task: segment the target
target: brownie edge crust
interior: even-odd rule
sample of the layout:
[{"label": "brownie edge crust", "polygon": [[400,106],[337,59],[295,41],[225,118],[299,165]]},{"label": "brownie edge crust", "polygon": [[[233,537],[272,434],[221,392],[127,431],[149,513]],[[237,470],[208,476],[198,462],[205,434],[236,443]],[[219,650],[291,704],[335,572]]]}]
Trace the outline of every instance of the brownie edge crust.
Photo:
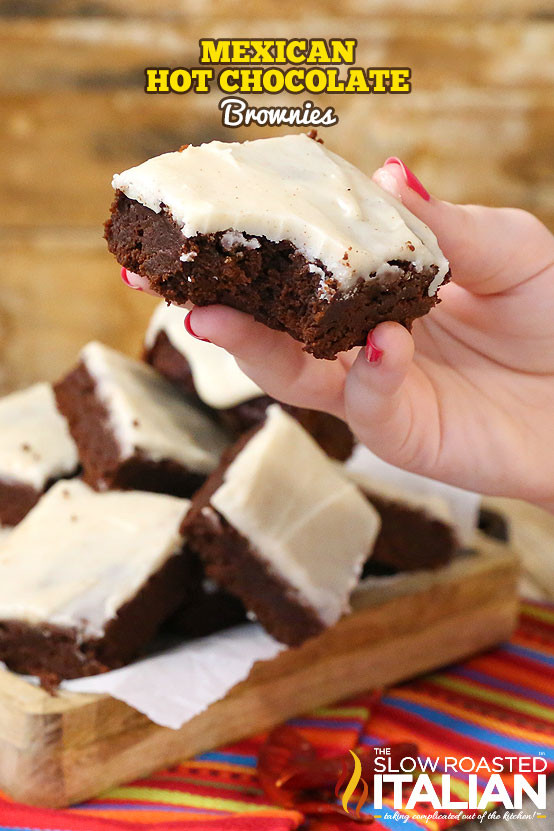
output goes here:
[{"label": "brownie edge crust", "polygon": [[46,624],[31,624],[21,620],[0,620],[0,658],[11,670],[38,676],[44,688],[54,690],[61,680],[93,675],[123,666],[139,654],[149,643],[164,621],[174,613],[188,598],[191,569],[190,552],[185,548],[171,556],[161,568],[151,576],[135,596],[120,607],[115,618],[108,622],[102,638],[84,638],[75,628]]},{"label": "brownie edge crust", "polygon": [[171,459],[153,461],[137,450],[132,457],[122,458],[117,438],[110,426],[109,414],[97,393],[95,380],[81,361],[75,369],[54,385],[54,390],[58,407],[67,419],[70,431],[80,451],[84,481],[97,490],[110,489],[134,489],[185,496],[191,496],[205,479],[203,475],[190,471]]},{"label": "brownie edge crust", "polygon": [[[435,265],[418,273],[412,262],[392,261],[389,265],[398,267],[379,277],[368,275],[371,279],[362,279],[345,295],[333,290],[334,279],[321,262],[310,263],[290,241],[273,242],[262,236],[257,238],[259,248],[235,247],[228,251],[221,242],[225,231],[186,238],[165,207],[158,214],[117,190],[111,209],[111,215],[105,224],[105,236],[110,251],[121,265],[148,278],[153,289],[168,301],[181,305],[190,300],[197,305],[224,304],[245,312],[271,328],[286,332],[304,345],[304,349],[318,358],[334,359],[338,353],[364,344],[369,331],[382,321],[395,320],[409,328],[414,319],[427,313],[438,301],[436,296],[429,296],[428,288],[439,270]],[[318,296],[322,271],[327,277],[327,297]]]},{"label": "brownie edge crust", "polygon": [[226,591],[240,599],[248,611],[254,614],[264,628],[278,640],[290,646],[297,646],[305,640],[322,632],[325,627],[313,610],[303,604],[285,583],[260,556],[247,539],[210,505],[210,498],[223,482],[225,471],[259,429],[258,425],[242,436],[240,440],[225,452],[218,468],[203,485],[194,497],[191,508],[183,522],[181,531],[186,537],[190,548],[197,553],[203,563],[206,575]]}]

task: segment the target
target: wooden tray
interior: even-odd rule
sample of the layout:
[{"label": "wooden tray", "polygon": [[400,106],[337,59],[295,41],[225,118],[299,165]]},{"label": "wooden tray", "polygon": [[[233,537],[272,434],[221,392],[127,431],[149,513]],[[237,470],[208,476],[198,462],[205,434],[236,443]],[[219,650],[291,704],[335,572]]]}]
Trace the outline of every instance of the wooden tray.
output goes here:
[{"label": "wooden tray", "polygon": [[58,808],[97,795],[105,790],[207,750],[269,728],[283,720],[340,699],[397,682],[444,665],[491,646],[509,637],[517,618],[517,557],[506,547],[479,535],[477,554],[460,556],[452,565],[436,573],[374,579],[354,594],[352,613],[322,635],[269,661],[255,665],[248,679],[234,687],[227,696],[177,730],[161,727],[125,704],[108,696],[62,692],[55,698],[9,671],[0,671],[0,788],[19,801]]}]

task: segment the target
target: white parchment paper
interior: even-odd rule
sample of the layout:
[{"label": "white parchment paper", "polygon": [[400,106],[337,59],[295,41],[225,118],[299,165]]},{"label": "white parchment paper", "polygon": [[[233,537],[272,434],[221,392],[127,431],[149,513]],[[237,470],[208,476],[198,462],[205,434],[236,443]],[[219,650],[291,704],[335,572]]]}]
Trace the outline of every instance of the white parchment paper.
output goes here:
[{"label": "white parchment paper", "polygon": [[270,660],[286,648],[266,633],[259,624],[247,623],[207,637],[186,642],[117,670],[98,675],[63,682],[61,688],[72,692],[105,693],[126,703],[160,725],[176,729],[225,695],[233,687],[246,678],[256,661]]}]

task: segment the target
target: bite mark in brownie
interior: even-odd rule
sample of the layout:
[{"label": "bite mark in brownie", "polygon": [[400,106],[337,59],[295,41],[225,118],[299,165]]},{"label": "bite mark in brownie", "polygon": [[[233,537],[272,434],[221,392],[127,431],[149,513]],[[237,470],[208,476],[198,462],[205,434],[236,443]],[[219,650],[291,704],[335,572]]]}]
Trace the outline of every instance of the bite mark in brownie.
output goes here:
[{"label": "bite mark in brownie", "polygon": [[340,352],[364,343],[368,332],[382,320],[396,320],[409,327],[413,319],[426,313],[437,302],[436,291],[448,278],[448,264],[432,231],[392,196],[377,186],[368,176],[307,135],[298,134],[244,142],[209,142],[197,147],[185,145],[180,152],[162,154],[113,177],[115,197],[105,234],[109,248],[122,265],[147,279],[154,291],[177,305],[189,300],[198,305],[221,303],[242,310],[268,326],[291,335],[316,357],[332,359]]},{"label": "bite mark in brownie", "polygon": [[[113,202],[105,233],[109,249],[121,265],[148,278],[152,289],[172,303],[183,306],[188,300],[199,306],[221,303],[248,313],[271,328],[284,331],[304,344],[304,348],[318,358],[335,359],[338,353],[365,344],[367,333],[379,323],[388,320],[395,320],[410,328],[414,319],[427,313],[439,300],[427,293],[438,272],[435,266],[419,271],[411,262],[391,261],[389,271],[366,280],[361,277],[346,296],[336,292],[327,299],[318,297],[321,274],[310,269],[311,263],[287,240],[276,242],[258,236],[259,248],[225,249],[221,240],[229,230],[211,234],[199,234],[187,239],[166,209],[157,213],[119,192]],[[332,282],[332,277],[320,261],[316,266]],[[182,260],[189,254],[195,254],[193,260]]]}]

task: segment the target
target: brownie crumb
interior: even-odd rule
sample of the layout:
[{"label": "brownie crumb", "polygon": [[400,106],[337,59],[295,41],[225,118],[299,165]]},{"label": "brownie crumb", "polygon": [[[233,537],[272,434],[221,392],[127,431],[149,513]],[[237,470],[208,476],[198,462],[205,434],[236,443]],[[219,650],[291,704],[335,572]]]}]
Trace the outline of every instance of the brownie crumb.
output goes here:
[{"label": "brownie crumb", "polygon": [[307,137],[317,142],[317,143],[324,144],[324,143],[323,139],[319,138],[317,129],[312,129],[307,132]]}]

